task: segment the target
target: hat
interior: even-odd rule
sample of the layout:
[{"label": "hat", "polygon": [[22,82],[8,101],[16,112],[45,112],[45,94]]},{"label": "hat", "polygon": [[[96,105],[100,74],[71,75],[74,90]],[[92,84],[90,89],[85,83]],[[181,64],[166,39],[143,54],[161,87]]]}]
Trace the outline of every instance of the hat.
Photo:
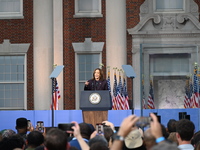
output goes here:
[{"label": "hat", "polygon": [[2,136],[4,138],[8,138],[16,134],[16,132],[11,129],[7,129],[3,131]]},{"label": "hat", "polygon": [[18,118],[16,121],[16,126],[19,128],[23,128],[28,126],[28,122],[26,118]]},{"label": "hat", "polygon": [[138,148],[138,147],[142,146],[143,142],[141,134],[139,130],[137,129],[135,129],[131,131],[125,139],[125,146],[130,149],[134,148]]},{"label": "hat", "polygon": [[91,124],[87,123],[87,124],[90,128],[90,134],[92,134],[95,130],[94,126]]}]

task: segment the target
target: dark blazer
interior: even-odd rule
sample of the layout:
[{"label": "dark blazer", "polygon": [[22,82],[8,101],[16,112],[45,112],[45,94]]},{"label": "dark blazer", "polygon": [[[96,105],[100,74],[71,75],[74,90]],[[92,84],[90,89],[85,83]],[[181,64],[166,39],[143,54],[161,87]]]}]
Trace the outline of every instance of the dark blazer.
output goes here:
[{"label": "dark blazer", "polygon": [[107,80],[103,79],[103,80],[96,81],[96,80],[91,79],[87,81],[90,83],[87,85],[85,85],[84,90],[108,90],[108,87]]},{"label": "dark blazer", "polygon": [[[69,142],[70,146],[76,147],[78,150],[82,150],[80,145],[77,139],[73,139]],[[83,139],[88,145],[88,140],[83,138]]]}]

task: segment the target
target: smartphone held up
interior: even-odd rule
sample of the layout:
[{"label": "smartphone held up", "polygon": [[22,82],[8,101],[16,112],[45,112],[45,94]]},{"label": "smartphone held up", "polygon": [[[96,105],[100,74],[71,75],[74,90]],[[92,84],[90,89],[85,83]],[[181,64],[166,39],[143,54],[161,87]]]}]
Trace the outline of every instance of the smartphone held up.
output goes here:
[{"label": "smartphone held up", "polygon": [[98,135],[104,135],[104,131],[103,124],[101,123],[97,123],[96,126],[96,130]]},{"label": "smartphone held up", "polygon": [[59,125],[58,123],[58,128],[64,131],[73,131],[72,127],[76,125],[73,123],[60,123]]},{"label": "smartphone held up", "polygon": [[31,121],[29,120],[27,120],[28,128],[31,128]]},{"label": "smartphone held up", "polygon": [[152,117],[140,117],[138,121],[136,122],[136,126],[141,128],[148,127],[150,126],[151,118]]},{"label": "smartphone held up", "polygon": [[43,134],[44,130],[44,122],[42,121],[37,121],[37,127],[38,131],[42,132]]}]

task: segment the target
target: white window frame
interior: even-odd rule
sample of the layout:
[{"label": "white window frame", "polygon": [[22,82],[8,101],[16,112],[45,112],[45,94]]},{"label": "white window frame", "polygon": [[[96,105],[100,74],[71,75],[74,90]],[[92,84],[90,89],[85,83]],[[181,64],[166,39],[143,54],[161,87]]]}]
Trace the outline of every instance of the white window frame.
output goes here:
[{"label": "white window frame", "polygon": [[183,9],[157,9],[156,6],[156,0],[153,0],[153,7],[154,13],[184,13],[186,10],[186,2],[188,1],[183,0]]},{"label": "white window frame", "polygon": [[[81,55],[91,55],[95,54],[98,55],[99,62],[98,61],[98,66],[92,69],[99,68],[99,64],[101,64],[102,60],[102,58],[101,60],[102,56],[101,52],[93,52],[83,53],[79,52],[81,53],[78,52],[76,55],[77,59],[76,57],[76,65],[77,63],[76,70],[76,76],[77,74],[76,79],[77,83],[78,81],[76,91],[77,91],[76,95],[78,96],[80,96],[80,92],[84,90],[84,86],[81,90],[80,88],[80,84],[83,83],[84,83],[88,80],[92,78],[92,77],[90,77],[84,80],[80,80],[79,63],[80,62],[79,57]],[[77,107],[78,109],[79,107],[79,103],[80,97],[79,97],[77,103],[76,101]],[[91,76],[92,76],[93,70],[92,71]]]},{"label": "white window frame", "polygon": [[11,109],[15,110],[13,109],[18,109],[27,110],[27,52],[30,46],[30,43],[16,44],[11,44],[9,40],[4,40],[3,44],[0,44],[0,55],[5,55],[9,56],[16,55],[23,55],[24,57],[24,83],[23,81],[24,85],[24,108],[20,108],[14,107],[11,108],[1,107],[1,109],[7,109],[11,110]]},{"label": "white window frame", "polygon": [[[186,75],[190,74],[191,67],[188,63],[187,69],[189,70],[185,71],[184,70],[181,72],[178,71],[178,72],[173,71],[175,72],[161,72],[163,71],[154,72],[154,65],[156,58],[149,58],[150,60],[150,67],[149,65],[150,69],[150,75],[157,76],[179,76],[177,75],[182,76],[188,76]],[[189,61],[187,62],[191,62],[191,58],[187,57],[189,58],[182,57],[182,56],[181,54],[183,53],[172,53],[169,55],[172,55],[177,54],[181,57],[179,58],[184,58],[184,59]],[[176,59],[178,58],[172,58],[171,61],[175,60]],[[168,60],[170,60],[170,56],[169,56]],[[163,59],[163,62],[165,62],[165,59]],[[155,54],[153,55],[157,55],[159,54]],[[161,54],[163,55],[166,53]],[[191,56],[191,53],[187,53],[190,54]],[[166,62],[165,64],[167,64]]]},{"label": "white window frame", "polygon": [[80,109],[79,107],[80,105],[79,100],[80,102],[80,97],[79,92],[80,94],[79,87],[79,64],[78,55],[83,54],[99,54],[99,63],[103,62],[102,61],[102,54],[104,43],[105,42],[93,42],[92,43],[91,38],[87,38],[86,37],[85,42],[81,43],[72,43],[75,53],[75,87],[76,91],[74,92],[76,92],[75,97],[76,109]]},{"label": "white window frame", "polygon": [[0,12],[0,19],[23,19],[24,18],[23,13],[23,0],[20,0],[20,11],[18,12]]},{"label": "white window frame", "polygon": [[84,11],[80,10],[79,5],[79,0],[75,0],[75,15],[72,17],[76,18],[80,18],[89,17],[89,18],[96,17],[103,17],[102,12],[102,0],[98,0],[98,11]]}]

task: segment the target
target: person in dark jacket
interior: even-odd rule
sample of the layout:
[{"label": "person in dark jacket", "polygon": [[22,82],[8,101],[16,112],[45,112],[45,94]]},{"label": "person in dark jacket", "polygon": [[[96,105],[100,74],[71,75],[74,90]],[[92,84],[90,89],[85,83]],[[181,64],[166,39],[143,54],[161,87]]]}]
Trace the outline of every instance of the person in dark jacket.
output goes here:
[{"label": "person in dark jacket", "polygon": [[108,90],[108,86],[107,81],[106,79],[103,79],[103,73],[101,69],[100,68],[96,68],[93,73],[93,78],[85,82],[85,85],[84,90]]}]

